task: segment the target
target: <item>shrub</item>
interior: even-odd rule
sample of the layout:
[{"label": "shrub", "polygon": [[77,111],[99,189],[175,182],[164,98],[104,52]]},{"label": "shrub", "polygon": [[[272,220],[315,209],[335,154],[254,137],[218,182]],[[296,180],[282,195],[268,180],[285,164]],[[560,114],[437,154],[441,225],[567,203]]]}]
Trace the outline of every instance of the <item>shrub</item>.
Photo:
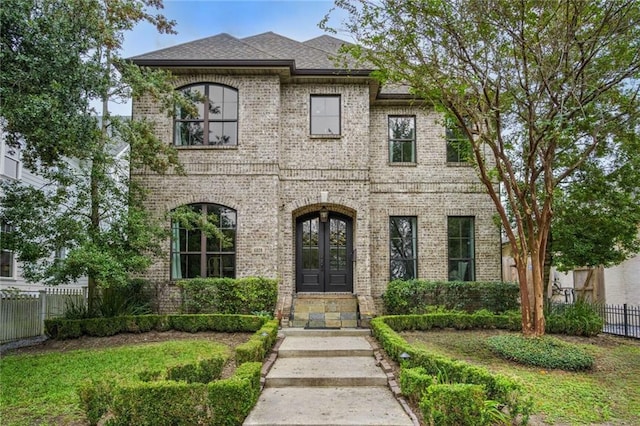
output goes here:
[{"label": "shrub", "polygon": [[[473,384],[483,386],[489,398],[505,406],[511,419],[521,418],[523,424],[526,424],[531,408],[531,400],[523,395],[521,385],[508,377],[489,372],[486,368],[473,366],[465,362],[453,360],[420,348],[413,347],[396,332],[405,329],[396,327],[400,325],[421,325],[434,321],[433,315],[413,316],[386,316],[374,318],[371,322],[371,326],[373,334],[390,357],[397,362],[401,362],[400,355],[403,351],[410,355],[410,359],[404,363],[404,367],[409,368],[419,367],[423,368],[426,374],[438,376],[446,382]],[[421,317],[428,317],[422,323]]]},{"label": "shrub", "polygon": [[259,329],[267,319],[260,317],[248,315],[218,315],[214,314],[208,315],[201,315],[150,315],[104,318],[94,318],[79,320],[70,320],[59,318],[45,320],[45,332],[49,337],[59,340],[77,338],[83,335],[96,336],[109,336],[124,332],[137,332],[154,330],[159,331],[167,331],[172,329],[191,332],[206,331],[231,332],[253,332]]},{"label": "shrub", "polygon": [[211,424],[207,401],[207,384],[189,384],[182,382],[176,382],[158,381],[118,387],[114,390],[114,395],[111,410],[114,416],[109,422],[110,425],[138,425],[142,426],[165,425],[169,426],[178,425]]},{"label": "shrub", "polygon": [[499,313],[518,308],[519,287],[513,283],[491,282],[480,282],[430,281],[412,280],[408,281],[396,280],[389,283],[386,291],[382,296],[386,313],[391,315],[414,314],[420,314],[429,313],[432,306],[440,306],[447,310],[462,310],[470,313],[480,309],[486,309],[494,313]]},{"label": "shrub", "polygon": [[[95,425],[105,418],[106,413],[111,413],[111,418],[105,423],[111,425],[181,425],[204,424],[239,426],[257,401],[260,391],[261,362],[249,362],[238,367],[230,379],[211,381],[205,384],[194,381],[171,381],[157,380],[163,375],[159,372],[145,372],[140,376],[147,381],[124,385],[111,382],[88,382],[78,389],[82,405],[91,424]],[[182,368],[173,370],[191,376],[194,370]],[[199,363],[198,367],[202,370],[209,368],[207,359],[204,364]],[[218,360],[210,363],[218,368]]]},{"label": "shrub", "polygon": [[227,360],[225,357],[219,356],[214,357],[202,360],[194,364],[188,364],[171,367],[167,370],[166,379],[176,381],[185,381],[188,383],[207,383],[219,379],[222,373],[223,368]]},{"label": "shrub", "polygon": [[479,385],[463,384],[441,384],[430,386],[427,390],[420,403],[420,408],[426,421],[431,425],[444,426],[479,426],[488,424],[483,418],[483,413],[485,397],[485,393],[483,387]]},{"label": "shrub", "polygon": [[183,291],[182,311],[186,313],[216,313],[249,314],[256,312],[274,312],[277,300],[277,280],[258,277],[248,277],[235,279],[227,278],[200,278],[178,281],[178,285]]},{"label": "shrub", "polygon": [[113,391],[115,387],[115,382],[111,381],[88,381],[81,384],[78,389],[78,394],[81,406],[85,412],[90,425],[96,425],[99,421],[107,412],[113,401]]},{"label": "shrub", "polygon": [[521,364],[552,369],[559,369],[571,371],[579,371],[592,368],[595,359],[583,349],[550,336],[545,336],[538,338],[528,338],[518,335],[500,335],[487,338],[487,343],[492,352],[501,357]]},{"label": "shrub", "polygon": [[260,391],[260,376],[262,364],[258,362],[250,362],[241,365],[237,368],[235,374],[231,378],[210,383],[208,386],[208,398],[209,406],[213,413],[213,420],[212,424],[223,426],[236,426],[241,425],[243,421],[257,401]]},{"label": "shrub", "polygon": [[546,321],[545,328],[548,333],[564,334],[590,337],[599,334],[602,330],[603,322],[594,306],[584,301],[579,301],[574,304],[568,305],[552,305],[548,307],[545,319]]},{"label": "shrub", "polygon": [[264,358],[264,357],[275,343],[278,331],[278,320],[271,320],[266,323],[246,342],[237,346],[235,350],[235,355],[236,365],[240,365],[249,362],[261,362]]},{"label": "shrub", "polygon": [[417,405],[420,401],[426,390],[430,386],[436,383],[434,376],[428,374],[426,370],[422,367],[415,367],[413,368],[402,368],[400,373],[399,380],[400,387],[403,395],[407,397],[408,400]]}]

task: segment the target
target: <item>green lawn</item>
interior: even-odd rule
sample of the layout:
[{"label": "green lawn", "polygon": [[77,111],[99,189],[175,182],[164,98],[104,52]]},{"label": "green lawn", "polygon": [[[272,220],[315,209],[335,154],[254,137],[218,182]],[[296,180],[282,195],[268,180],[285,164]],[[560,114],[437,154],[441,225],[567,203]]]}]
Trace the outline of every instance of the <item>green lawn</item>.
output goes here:
[{"label": "green lawn", "polygon": [[489,350],[484,342],[487,337],[502,332],[498,331],[431,331],[429,332],[405,332],[401,335],[411,343],[448,356],[475,364],[482,365],[493,371],[519,378],[526,390],[533,398],[535,419],[549,424],[576,425],[586,424],[636,425],[640,424],[640,342],[608,336],[600,336],[596,338],[564,338],[583,347],[597,359],[593,370],[586,372],[569,372],[521,366],[495,357]]},{"label": "green lawn", "polygon": [[78,384],[87,379],[113,378],[117,380],[126,381],[136,377],[143,370],[164,370],[166,367],[193,362],[199,359],[211,357],[215,353],[230,355],[232,350],[225,345],[205,340],[182,340],[157,343],[140,344],[104,349],[81,350],[33,355],[15,355],[3,356],[0,362],[0,424],[5,425],[86,425],[86,419],[80,407],[76,388]]}]

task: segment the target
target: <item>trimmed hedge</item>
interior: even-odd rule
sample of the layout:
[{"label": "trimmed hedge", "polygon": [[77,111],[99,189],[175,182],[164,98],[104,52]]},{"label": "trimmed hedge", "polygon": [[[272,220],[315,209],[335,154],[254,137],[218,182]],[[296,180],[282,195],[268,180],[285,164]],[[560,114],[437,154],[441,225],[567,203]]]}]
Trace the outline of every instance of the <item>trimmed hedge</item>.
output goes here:
[{"label": "trimmed hedge", "polygon": [[[402,322],[402,317],[385,316],[374,318],[371,322],[372,332],[389,356],[405,368],[421,367],[428,374],[434,376],[443,376],[452,383],[474,384],[483,386],[488,399],[496,401],[506,408],[510,417],[514,422],[517,418],[526,425],[531,407],[531,400],[524,395],[521,384],[505,376],[489,372],[486,368],[474,366],[465,362],[455,360],[433,353],[421,348],[414,347],[408,343],[396,332],[405,330],[401,325],[409,323],[416,325],[420,317],[428,318],[430,315],[411,316],[413,321]],[[400,355],[404,352],[410,355],[409,360],[405,361],[401,360]],[[422,395],[412,395],[408,398],[421,399]],[[413,329],[429,329],[417,327]]]},{"label": "trimmed hedge", "polygon": [[247,362],[261,362],[277,340],[278,328],[279,320],[271,320],[267,322],[246,342],[237,346],[235,350],[235,361],[238,366]]},{"label": "trimmed hedge", "polygon": [[197,424],[221,426],[233,426],[240,425],[256,403],[260,392],[260,375],[262,364],[257,362],[240,365],[231,378],[207,383],[193,383],[170,381],[143,382],[122,386],[100,383],[85,386],[80,391],[80,396],[91,425],[95,425],[109,412],[110,417],[105,424],[116,426],[125,425],[190,425]]},{"label": "trimmed hedge", "polygon": [[591,369],[595,361],[591,355],[577,346],[546,335],[539,338],[528,338],[517,335],[500,335],[487,338],[487,344],[493,353],[505,359],[514,361],[521,364],[552,369],[560,369],[570,371],[578,371]]},{"label": "trimmed hedge", "polygon": [[436,378],[433,376],[428,374],[426,370],[422,367],[416,367],[412,368],[402,368],[400,372],[399,379],[400,388],[403,395],[405,395],[409,400],[411,402],[418,405],[425,393],[428,387],[436,384]]},{"label": "trimmed hedge", "polygon": [[519,308],[519,288],[516,284],[500,282],[465,282],[451,281],[393,280],[388,286],[382,297],[384,304],[385,312],[389,315],[420,314],[429,313],[434,306],[441,306],[448,310],[458,310],[470,313],[482,309],[486,309],[493,313],[502,313]]},{"label": "trimmed hedge", "polygon": [[182,289],[182,313],[216,313],[239,314],[252,314],[258,312],[275,312],[277,300],[277,290],[278,284],[277,280],[260,277],[233,278],[200,278],[178,281],[177,285]]},{"label": "trimmed hedge", "polygon": [[[227,359],[220,356],[202,360],[196,363],[171,367],[164,371],[144,371],[130,383],[124,385],[113,380],[105,381],[88,381],[79,386],[78,393],[83,408],[91,425],[96,425],[108,414],[107,425],[188,425],[195,424],[233,426],[241,424],[257,401],[261,390],[260,379],[263,358],[276,342],[278,329],[278,320],[265,321],[263,317],[239,315],[194,315],[152,316],[146,315],[140,324],[147,328],[151,324],[168,324],[194,330],[194,324],[204,324],[217,328],[212,331],[248,331],[251,327],[255,332],[249,341],[236,347],[236,361],[239,365],[230,379],[218,380]],[[50,324],[51,329],[58,331],[82,329],[79,322],[55,321]],[[132,325],[137,317],[128,317],[119,323]],[[154,317],[159,317],[158,321],[153,321]],[[229,329],[236,325],[237,330]]]},{"label": "trimmed hedge", "polygon": [[199,315],[148,315],[70,320],[59,318],[45,320],[45,332],[49,337],[59,340],[78,338],[84,335],[100,337],[111,336],[120,333],[130,332],[134,333],[152,331],[163,331],[174,330],[192,332],[205,331],[228,332],[253,332],[259,329],[265,322],[265,318],[251,315],[207,314]]},{"label": "trimmed hedge", "polygon": [[443,384],[433,385],[426,389],[425,394],[420,403],[420,408],[425,420],[431,425],[446,426],[481,426],[490,424],[484,417],[483,413],[484,409],[485,393],[483,386],[478,385],[457,383],[459,384]]}]

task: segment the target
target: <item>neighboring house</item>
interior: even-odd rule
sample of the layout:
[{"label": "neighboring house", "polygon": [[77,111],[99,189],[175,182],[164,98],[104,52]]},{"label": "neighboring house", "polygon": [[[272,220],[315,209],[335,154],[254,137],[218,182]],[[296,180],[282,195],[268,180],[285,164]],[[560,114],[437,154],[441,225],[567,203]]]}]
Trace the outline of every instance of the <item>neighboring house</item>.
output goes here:
[{"label": "neighboring house", "polygon": [[[34,174],[27,168],[23,167],[20,156],[20,149],[9,147],[5,142],[5,135],[0,130],[0,157],[2,161],[0,165],[0,180],[5,181],[19,181],[24,184],[42,188],[47,183],[41,176]],[[23,291],[36,291],[51,287],[36,283],[29,283],[23,278],[21,264],[16,258],[13,252],[6,250],[0,250],[0,290],[7,289],[15,289]],[[117,160],[112,173],[117,176],[122,176],[122,180],[128,177],[128,159],[129,145],[121,142],[111,147],[110,154]],[[62,288],[81,288],[87,285],[87,279],[83,278],[74,283],[58,286]],[[11,227],[4,223],[0,223],[0,240],[2,235],[11,232]],[[62,258],[66,255],[66,249],[61,249],[56,253],[51,255]],[[72,166],[78,167],[78,160],[68,160]]]},{"label": "neighboring house", "polygon": [[501,280],[500,232],[491,218],[496,210],[475,172],[465,161],[456,129],[445,129],[443,117],[403,87],[380,87],[369,69],[337,67],[332,58],[344,41],[325,35],[301,43],[271,32],[241,39],[222,34],[130,58],[138,65],[169,70],[177,77],[177,89],[192,94],[200,113],[195,117],[178,110],[172,120],[148,96],[133,101],[133,116],[155,121],[158,135],[176,147],[187,174],[158,175],[140,169],[131,172],[149,191],[148,205],[160,215],[185,204],[218,216],[218,225],[230,240],[229,245],[173,224],[169,255],[153,264],[147,276],[156,286],[164,310],[176,310],[180,295],[175,280],[205,276],[222,277],[266,276],[280,279],[278,309],[287,316],[297,295],[356,294],[361,313],[380,314],[381,298],[389,281],[397,278],[437,280]]},{"label": "neighboring house", "polygon": [[[585,287],[585,282],[590,270],[586,268],[580,268],[567,272],[561,272],[552,266],[549,278],[548,294],[554,301],[562,303],[572,303],[580,297],[611,305],[621,305],[626,304],[634,306],[640,306],[640,254],[636,254],[618,265],[607,268],[595,268],[592,273],[592,277],[589,284]],[[514,260],[510,255],[511,251],[508,243],[503,243],[503,281],[510,282],[517,282],[518,278]]]},{"label": "neighboring house", "polygon": [[[41,177],[30,172],[28,168],[23,167],[20,155],[20,149],[8,146],[5,142],[5,137],[4,132],[0,131],[0,157],[2,161],[0,164],[0,180],[5,181],[19,181],[27,185],[38,187],[45,185],[45,181]],[[12,251],[6,250],[0,250],[0,290],[13,289],[30,292],[44,289],[48,287],[37,283],[30,283],[25,280],[22,275],[22,266]],[[0,239],[12,230],[11,226],[5,223],[0,223]],[[65,285],[64,288],[80,288],[86,284],[85,280],[73,284]],[[64,256],[64,250],[61,250],[57,253],[52,253],[52,256]]]}]

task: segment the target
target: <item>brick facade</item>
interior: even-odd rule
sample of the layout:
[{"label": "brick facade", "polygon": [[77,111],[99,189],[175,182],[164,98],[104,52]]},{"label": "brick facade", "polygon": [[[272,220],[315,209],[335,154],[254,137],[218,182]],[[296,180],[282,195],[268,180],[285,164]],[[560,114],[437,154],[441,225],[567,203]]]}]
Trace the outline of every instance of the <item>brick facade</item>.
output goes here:
[{"label": "brick facade", "polygon": [[[148,206],[160,216],[177,206],[193,203],[216,203],[237,210],[236,273],[238,277],[257,275],[279,279],[280,307],[286,315],[296,288],[295,238],[297,217],[324,208],[349,216],[353,222],[353,291],[363,303],[371,303],[372,314],[381,312],[381,298],[389,279],[389,216],[417,216],[418,277],[425,279],[447,279],[447,216],[471,216],[475,218],[476,280],[500,280],[500,234],[492,219],[495,209],[471,166],[447,164],[444,131],[439,115],[430,108],[406,101],[378,102],[367,79],[306,79],[284,78],[277,72],[208,73],[182,71],[176,87],[197,82],[224,84],[239,90],[238,145],[234,147],[180,147],[179,154],[187,175],[166,174],[161,176],[133,170],[133,177],[149,190]],[[388,115],[411,115],[416,117],[416,164],[389,164]],[[320,94],[338,94],[341,98],[341,136],[327,138],[310,136],[310,96]],[[169,280],[170,260],[168,254],[153,265],[146,277],[155,284],[163,312],[177,309],[180,294]],[[155,121],[158,135],[171,144],[173,121],[147,97],[134,101],[133,116]]]}]

